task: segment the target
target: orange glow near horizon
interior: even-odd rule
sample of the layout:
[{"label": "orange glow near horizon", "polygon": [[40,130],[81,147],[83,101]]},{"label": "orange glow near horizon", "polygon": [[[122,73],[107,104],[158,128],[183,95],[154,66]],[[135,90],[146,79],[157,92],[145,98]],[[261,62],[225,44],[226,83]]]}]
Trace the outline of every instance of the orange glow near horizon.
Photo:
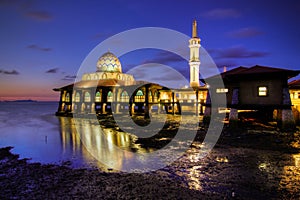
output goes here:
[{"label": "orange glow near horizon", "polygon": [[38,95],[40,96],[36,95],[21,95],[23,96],[16,95],[6,96],[2,96],[0,97],[0,101],[8,101],[23,100],[27,100],[44,101],[59,101],[59,93],[56,94],[58,95],[50,95],[46,96]]},{"label": "orange glow near horizon", "polygon": [[3,80],[0,81],[1,85],[0,90],[0,101],[7,101],[22,100],[26,100],[47,101],[59,101],[60,92],[57,92],[53,91],[54,86],[50,84],[44,83],[43,81],[37,82],[39,83],[33,82],[25,82],[25,80],[22,84],[20,80],[9,79],[15,81]]}]

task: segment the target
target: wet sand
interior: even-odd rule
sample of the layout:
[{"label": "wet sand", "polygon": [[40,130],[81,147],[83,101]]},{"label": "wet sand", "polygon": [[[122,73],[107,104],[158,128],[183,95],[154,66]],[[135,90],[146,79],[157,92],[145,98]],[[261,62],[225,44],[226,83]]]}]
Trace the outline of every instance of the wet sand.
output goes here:
[{"label": "wet sand", "polygon": [[38,163],[29,163],[10,153],[11,147],[0,149],[0,199],[300,199],[300,131],[285,133],[274,127],[256,123],[250,125],[245,125],[240,129],[235,131],[225,128],[220,139],[213,150],[203,160],[197,157],[203,147],[201,143],[205,132],[204,128],[200,128],[196,139],[191,148],[178,160],[169,166],[153,172],[143,173],[105,172],[98,169],[71,169],[68,162],[63,165],[42,165]]}]

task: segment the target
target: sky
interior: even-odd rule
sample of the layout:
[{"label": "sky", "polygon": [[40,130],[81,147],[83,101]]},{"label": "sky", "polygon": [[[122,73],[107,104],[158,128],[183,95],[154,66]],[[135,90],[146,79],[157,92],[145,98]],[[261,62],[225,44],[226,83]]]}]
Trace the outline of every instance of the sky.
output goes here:
[{"label": "sky", "polygon": [[[201,45],[210,55],[221,71],[224,66],[230,69],[240,66],[249,66],[259,65],[296,70],[300,70],[300,1],[284,0],[254,0],[250,1],[242,0],[229,0],[225,1],[217,0],[204,1],[200,0],[153,0],[149,1],[139,0],[115,0],[87,1],[79,0],[75,1],[67,0],[60,1],[14,0],[0,0],[0,100],[31,99],[45,101],[59,101],[59,94],[51,90],[72,83],[82,63],[89,53],[99,44],[108,38],[121,32],[136,28],[147,27],[158,27],[167,28],[191,36],[191,26],[194,19],[198,21],[198,35],[201,39]],[[120,57],[124,73],[139,65],[154,62],[173,67],[188,79],[189,73],[188,63],[183,59],[172,53],[155,49],[135,50]],[[201,64],[200,71],[207,66]],[[96,62],[91,69],[96,70]],[[142,74],[136,75],[142,78]]]}]

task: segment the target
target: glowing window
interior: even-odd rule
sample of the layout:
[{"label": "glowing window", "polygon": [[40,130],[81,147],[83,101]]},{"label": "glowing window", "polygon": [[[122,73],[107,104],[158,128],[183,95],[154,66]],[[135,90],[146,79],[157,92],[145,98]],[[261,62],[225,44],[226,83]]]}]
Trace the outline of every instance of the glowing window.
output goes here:
[{"label": "glowing window", "polygon": [[268,88],[265,86],[261,86],[259,87],[258,88],[258,96],[267,96],[268,92]]},{"label": "glowing window", "polygon": [[158,93],[159,92],[155,91],[154,96],[154,102],[157,102],[158,98]]},{"label": "glowing window", "polygon": [[95,95],[95,102],[101,102],[101,94],[98,90]]},{"label": "glowing window", "polygon": [[89,92],[85,92],[84,99],[85,102],[90,102],[91,101],[91,97]]},{"label": "glowing window", "polygon": [[136,94],[136,96],[143,96],[144,95],[142,90],[138,90]]},{"label": "glowing window", "polygon": [[227,93],[228,92],[228,88],[217,88],[216,91],[216,93]]},{"label": "glowing window", "polygon": [[121,94],[121,102],[129,102],[129,96],[127,92],[128,91],[123,91]]},{"label": "glowing window", "polygon": [[75,102],[80,102],[80,94],[78,93],[76,93],[75,98]]},{"label": "glowing window", "polygon": [[112,102],[113,98],[113,94],[110,90],[107,95],[107,102]]},{"label": "glowing window", "polygon": [[148,101],[151,102],[152,102],[152,93],[153,92],[149,91]]},{"label": "glowing window", "polygon": [[135,96],[135,102],[144,102],[145,99],[144,94],[142,90],[138,90]]},{"label": "glowing window", "polygon": [[70,102],[70,94],[68,92],[66,95],[66,102]]}]

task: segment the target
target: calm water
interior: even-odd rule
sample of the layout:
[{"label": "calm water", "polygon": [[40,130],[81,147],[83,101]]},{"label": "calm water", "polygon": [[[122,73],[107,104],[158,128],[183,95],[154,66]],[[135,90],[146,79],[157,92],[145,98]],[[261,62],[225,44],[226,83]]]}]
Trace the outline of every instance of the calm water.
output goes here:
[{"label": "calm water", "polygon": [[[101,163],[97,162],[95,158],[89,154],[86,149],[82,144],[74,126],[73,118],[61,117],[54,116],[54,114],[57,109],[58,103],[52,102],[34,102],[30,103],[0,102],[0,147],[12,146],[14,147],[13,152],[19,154],[21,158],[31,158],[31,162],[52,163],[60,164],[65,161],[71,161],[73,167],[102,167]],[[108,137],[112,137],[113,142],[118,142],[121,136],[123,142],[119,142],[121,147],[122,145],[125,147],[130,146],[130,136],[124,133],[115,134],[114,132],[109,129],[105,131],[113,133]]]},{"label": "calm water", "polygon": [[[145,168],[149,167],[149,162],[154,164],[149,168],[159,168],[165,165],[166,158],[173,159],[175,153],[167,150],[159,152],[158,156],[150,154],[148,152],[155,152],[153,148],[146,148],[136,144],[135,141],[137,137],[131,134],[116,130],[115,128],[100,127],[99,122],[95,119],[80,119],[80,126],[75,126],[75,119],[67,117],[57,117],[54,114],[57,109],[58,103],[52,102],[29,102],[31,103],[0,102],[0,147],[13,146],[13,153],[19,154],[21,158],[31,158],[31,162],[51,163],[60,164],[66,161],[71,161],[72,167],[96,167],[105,169],[109,168],[126,170],[134,168],[137,166]],[[182,141],[170,145],[170,149],[175,150],[184,145]],[[163,161],[159,163],[159,155]],[[187,138],[186,141],[186,146],[189,146]],[[134,129],[130,126],[126,128]],[[187,127],[189,130],[194,128]],[[145,137],[149,137],[148,133]]]}]

